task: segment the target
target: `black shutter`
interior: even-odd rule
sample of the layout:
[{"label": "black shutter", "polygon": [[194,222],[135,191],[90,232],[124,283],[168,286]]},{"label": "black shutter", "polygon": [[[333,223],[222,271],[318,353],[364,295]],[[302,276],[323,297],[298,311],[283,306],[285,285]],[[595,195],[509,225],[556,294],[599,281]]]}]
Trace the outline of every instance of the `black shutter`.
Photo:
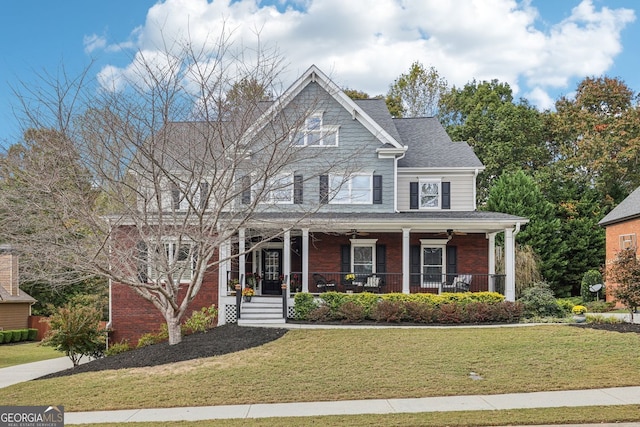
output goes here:
[{"label": "black shutter", "polygon": [[241,203],[244,204],[250,204],[251,202],[251,177],[247,175],[243,176],[241,182],[242,186],[242,190]]},{"label": "black shutter", "polygon": [[351,246],[349,245],[341,245],[341,273],[345,274],[351,272]]},{"label": "black shutter", "polygon": [[180,209],[180,205],[181,193],[179,188],[176,184],[172,184],[171,187],[172,200],[173,204],[173,208],[174,210],[178,210]]},{"label": "black shutter", "polygon": [[450,191],[450,182],[442,182],[442,209],[450,209],[451,192]]},{"label": "black shutter", "polygon": [[148,283],[148,251],[146,243],[143,241],[139,241],[136,246],[137,246],[137,271],[138,281],[141,283]]},{"label": "black shutter", "polygon": [[420,255],[421,247],[418,245],[412,245],[410,248],[410,285],[419,286],[420,284],[421,262],[421,253]]},{"label": "black shutter", "polygon": [[457,246],[446,246],[447,263],[446,267],[447,277],[447,281],[446,279],[447,284],[451,284],[453,280],[457,273]]},{"label": "black shutter", "polygon": [[410,209],[418,209],[419,207],[419,194],[418,196],[419,187],[418,182],[410,182]]},{"label": "black shutter", "polygon": [[373,204],[382,204],[382,175],[373,175]]},{"label": "black shutter", "polygon": [[301,175],[294,175],[294,201],[293,199],[294,204],[302,204],[303,202],[303,176]]},{"label": "black shutter", "polygon": [[321,175],[319,178],[319,202],[322,204],[327,204],[329,200],[329,179],[328,175]]},{"label": "black shutter", "polygon": [[377,245],[376,248],[376,273],[383,274],[387,272],[386,267],[386,245]]},{"label": "black shutter", "polygon": [[207,207],[209,196],[209,183],[207,182],[201,182],[199,187],[200,193],[200,209],[206,209]]}]

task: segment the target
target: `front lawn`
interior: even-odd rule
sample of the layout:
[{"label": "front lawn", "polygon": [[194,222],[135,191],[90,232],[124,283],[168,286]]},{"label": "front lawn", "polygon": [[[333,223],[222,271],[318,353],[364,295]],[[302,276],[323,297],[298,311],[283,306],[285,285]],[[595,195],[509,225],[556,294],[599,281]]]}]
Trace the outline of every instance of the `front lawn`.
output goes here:
[{"label": "front lawn", "polygon": [[[559,325],[475,328],[461,327],[456,328],[301,330],[290,331],[282,338],[259,347],[231,354],[155,367],[96,372],[19,384],[0,390],[0,401],[9,401],[17,405],[38,405],[44,402],[65,406],[65,411],[78,411],[232,404],[439,396],[469,394],[486,394],[594,388],[637,385],[640,381],[640,359],[631,351],[640,344],[639,334],[610,332]],[[470,371],[478,373],[484,379],[476,381],[469,378]]]},{"label": "front lawn", "polygon": [[60,357],[64,357],[64,354],[55,350],[51,347],[41,346],[39,342],[19,342],[21,343],[5,344],[0,348],[0,368],[4,368],[20,364],[28,363]]}]

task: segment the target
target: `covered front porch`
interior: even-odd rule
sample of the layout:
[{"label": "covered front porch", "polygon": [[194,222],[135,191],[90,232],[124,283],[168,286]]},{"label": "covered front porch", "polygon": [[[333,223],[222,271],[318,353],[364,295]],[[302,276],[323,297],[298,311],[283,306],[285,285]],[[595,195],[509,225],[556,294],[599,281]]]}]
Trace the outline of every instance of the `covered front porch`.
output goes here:
[{"label": "covered front porch", "polygon": [[[385,293],[426,293],[495,291],[504,294],[508,301],[515,301],[515,236],[526,219],[503,214],[479,212],[449,213],[439,220],[432,215],[394,216],[394,220],[360,218],[358,223],[352,222],[344,223],[336,221],[329,227],[325,224],[319,226],[309,223],[304,226],[284,229],[279,237],[263,240],[256,229],[240,228],[236,239],[227,241],[220,249],[222,256],[230,260],[222,264],[219,278],[220,296],[235,294],[235,284],[254,288],[256,295],[280,295],[285,291],[288,299],[298,292],[321,293],[329,291],[352,293],[364,292]],[[496,235],[504,233],[505,273],[498,274],[495,269]]]}]

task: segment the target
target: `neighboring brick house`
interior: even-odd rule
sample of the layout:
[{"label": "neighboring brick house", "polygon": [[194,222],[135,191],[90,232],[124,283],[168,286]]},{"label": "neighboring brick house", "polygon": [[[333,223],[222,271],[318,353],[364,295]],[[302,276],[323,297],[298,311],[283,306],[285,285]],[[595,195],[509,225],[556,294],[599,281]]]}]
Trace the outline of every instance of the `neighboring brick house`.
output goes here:
[{"label": "neighboring brick house", "polygon": [[[599,224],[605,228],[606,232],[606,266],[610,265],[616,258],[621,250],[631,249],[637,251],[637,240],[640,233],[640,187],[634,191],[602,219]],[[607,301],[615,301],[610,291],[617,284],[607,281],[606,284],[607,293],[606,297]]]},{"label": "neighboring brick house", "polygon": [[4,246],[0,248],[0,330],[24,329],[28,327],[28,323],[31,312],[31,305],[37,301],[19,288],[18,261],[18,256],[12,252],[9,247]]},{"label": "neighboring brick house", "polygon": [[[294,164],[279,178],[283,185],[274,197],[277,209],[266,207],[248,225],[218,247],[220,256],[237,255],[235,259],[223,262],[207,279],[192,306],[196,308],[216,304],[220,309],[219,323],[234,321],[236,300],[227,284],[233,279],[252,284],[259,296],[281,295],[281,282],[286,282],[289,305],[293,304],[292,293],[299,291],[316,293],[332,290],[343,292],[372,291],[382,293],[398,292],[501,291],[512,302],[515,298],[515,235],[528,219],[502,213],[476,210],[476,177],[485,168],[466,142],[453,142],[437,119],[433,117],[398,119],[391,116],[383,99],[352,100],[319,69],[312,65],[276,102],[265,105],[263,116],[256,120],[256,131],[273,117],[275,109],[286,111],[289,105],[304,105],[305,99],[312,99],[323,108],[312,107],[300,132],[291,138],[291,145],[299,149],[316,150],[316,157],[303,164]],[[117,341],[158,327],[162,319],[152,305],[138,297],[125,286],[111,286],[111,326]],[[322,173],[317,170],[324,158],[341,158],[357,152],[357,170]],[[249,241],[255,242],[266,227],[285,229],[282,238],[269,241],[256,250],[246,253]],[[504,232],[506,266],[504,275],[495,275],[495,236]],[[172,123],[174,131],[183,138],[196,133],[197,123]],[[180,210],[180,195],[167,188],[165,196],[155,199],[173,202],[172,210]],[[251,202],[251,191],[242,195],[242,203]],[[355,276],[353,280],[345,280],[350,272]],[[312,212],[299,219],[299,212]],[[295,225],[289,226],[292,217],[296,217]],[[335,183],[346,175],[346,181]]]}]

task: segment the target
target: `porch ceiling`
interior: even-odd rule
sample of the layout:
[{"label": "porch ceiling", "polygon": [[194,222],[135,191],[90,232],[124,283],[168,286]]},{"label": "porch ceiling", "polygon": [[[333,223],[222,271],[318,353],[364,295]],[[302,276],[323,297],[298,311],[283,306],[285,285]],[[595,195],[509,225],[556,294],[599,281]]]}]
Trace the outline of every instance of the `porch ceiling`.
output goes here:
[{"label": "porch ceiling", "polygon": [[262,228],[267,224],[286,226],[296,228],[308,228],[313,231],[346,232],[353,230],[375,232],[400,232],[403,228],[407,228],[414,232],[442,232],[448,230],[476,233],[490,233],[503,231],[508,228],[514,228],[517,224],[524,225],[530,221],[525,218],[502,213],[480,211],[422,211],[418,212],[384,213],[328,213],[320,212],[306,215],[301,218],[291,213],[264,213],[255,218]]}]

